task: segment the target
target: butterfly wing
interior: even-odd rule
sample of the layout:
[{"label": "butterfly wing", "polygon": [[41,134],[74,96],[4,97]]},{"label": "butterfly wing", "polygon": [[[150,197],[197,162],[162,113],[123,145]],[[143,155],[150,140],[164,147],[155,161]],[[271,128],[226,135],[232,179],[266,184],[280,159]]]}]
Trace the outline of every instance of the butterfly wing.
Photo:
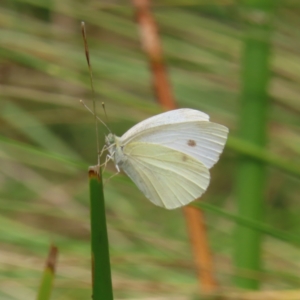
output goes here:
[{"label": "butterfly wing", "polygon": [[[162,145],[186,154],[193,157],[201,162],[209,169],[217,162],[226,142],[228,131],[227,127],[207,121],[186,121],[181,123],[169,124],[162,124],[159,126],[145,129],[129,139],[130,143],[136,142],[157,144]],[[129,140],[124,140],[122,135],[122,143],[126,145]]]},{"label": "butterfly wing", "polygon": [[124,155],[126,158],[121,167],[148,199],[156,205],[171,209],[185,205],[198,198],[204,193],[208,186],[210,179],[210,175],[208,170],[201,162],[190,156],[170,148],[160,145],[137,142],[126,144],[123,150]]}]

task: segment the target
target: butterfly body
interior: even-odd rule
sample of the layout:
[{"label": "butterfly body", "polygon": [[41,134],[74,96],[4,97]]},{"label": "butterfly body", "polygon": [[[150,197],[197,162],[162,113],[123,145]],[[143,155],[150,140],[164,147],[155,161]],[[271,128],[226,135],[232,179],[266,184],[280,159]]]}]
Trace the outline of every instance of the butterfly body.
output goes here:
[{"label": "butterfly body", "polygon": [[126,160],[126,156],[123,152],[123,147],[124,147],[121,143],[121,138],[111,133],[106,137],[106,144],[109,154],[109,156],[114,162],[118,171],[120,171],[120,168]]},{"label": "butterfly body", "polygon": [[121,138],[110,133],[106,138],[106,143],[110,158],[113,160],[118,170],[122,169],[134,182],[150,201],[159,206],[171,209],[185,205],[201,196],[208,187],[210,179],[209,170],[217,161],[226,141],[228,129],[221,125],[210,122],[207,114],[191,109],[179,109],[160,114],[145,120],[132,127]]}]

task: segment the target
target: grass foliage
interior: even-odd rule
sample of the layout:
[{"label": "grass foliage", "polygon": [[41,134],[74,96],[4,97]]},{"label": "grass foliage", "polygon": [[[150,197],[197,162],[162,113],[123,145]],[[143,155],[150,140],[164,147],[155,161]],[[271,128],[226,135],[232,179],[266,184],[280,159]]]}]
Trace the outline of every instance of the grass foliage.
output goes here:
[{"label": "grass foliage", "polygon": [[[50,243],[55,243],[60,253],[51,299],[64,300],[91,299],[90,250],[90,225],[87,166],[96,164],[97,155],[93,118],[79,102],[81,98],[91,107],[91,90],[80,29],[80,21],[86,22],[94,79],[96,98],[105,102],[108,115],[107,125],[119,136],[135,123],[161,111],[154,98],[147,61],[141,49],[133,7],[129,1],[85,1],[16,0],[4,2],[0,9],[0,69],[0,155],[1,165],[0,172],[0,299],[34,299],[37,293],[46,253]],[[193,1],[187,2],[153,1],[153,12],[159,26],[166,61],[175,96],[180,107],[192,107],[207,112],[212,120],[228,126],[232,137],[220,161],[212,170],[212,183],[202,199],[228,215],[206,209],[206,216],[212,250],[214,254],[216,275],[221,286],[232,286],[232,279],[236,272],[232,262],[235,242],[233,231],[236,221],[236,200],[233,188],[236,178],[237,155],[243,151],[263,163],[267,162],[266,177],[267,187],[264,194],[265,218],[262,226],[251,220],[244,221],[264,234],[262,255],[263,267],[261,271],[250,275],[258,279],[264,289],[298,288],[300,281],[297,267],[300,262],[300,253],[292,238],[299,235],[300,221],[299,189],[300,119],[300,71],[299,8],[296,1],[278,1],[272,38],[271,79],[268,93],[270,101],[266,148],[262,149],[248,145],[235,137],[239,130],[241,77],[241,58],[244,28],[239,1]],[[151,205],[124,174],[113,178],[105,187],[108,232],[115,299],[161,297],[172,300],[179,296],[189,299],[198,293],[198,286],[184,220],[180,210],[168,211]],[[115,173],[114,165],[109,164],[104,175],[105,179]],[[105,128],[99,127],[100,140],[104,140]],[[98,115],[105,118],[99,104]]]}]

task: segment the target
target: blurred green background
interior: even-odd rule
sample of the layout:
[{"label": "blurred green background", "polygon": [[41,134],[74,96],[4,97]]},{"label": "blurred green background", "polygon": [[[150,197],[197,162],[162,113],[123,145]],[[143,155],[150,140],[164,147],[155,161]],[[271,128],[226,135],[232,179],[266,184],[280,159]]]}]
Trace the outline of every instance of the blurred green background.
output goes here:
[{"label": "blurred green background", "polygon": [[[92,96],[81,34],[80,21],[86,22],[99,116],[105,119],[100,103],[105,102],[108,118],[106,122],[114,134],[121,135],[135,123],[162,111],[154,96],[147,58],[141,49],[138,28],[132,3],[124,1],[34,0],[2,1],[0,9],[0,158],[0,299],[35,299],[49,245],[52,241],[58,246],[60,253],[52,299],[90,299],[90,262],[88,181],[87,167],[96,163],[96,144],[93,117],[78,101],[82,98],[90,108]],[[241,83],[241,56],[243,48],[244,22],[239,1],[163,1],[153,1],[152,11],[159,27],[166,62],[175,97],[179,106],[199,109],[209,114],[211,120],[228,126],[233,137],[238,132]],[[105,192],[115,299],[192,299],[198,292],[199,288],[184,218],[181,210],[167,211],[151,204],[125,175],[115,176],[105,187]],[[273,31],[271,41],[271,79],[269,87],[268,138],[267,151],[300,165],[300,141],[300,8],[295,1],[278,1],[273,18]],[[275,230],[282,230],[290,234],[300,235],[299,179],[275,168],[267,167],[265,196],[265,222]],[[264,235],[263,244],[263,271],[258,275],[262,289],[296,289],[300,283],[299,271],[300,253],[290,240],[286,242]],[[235,223],[213,212],[205,213],[214,258],[216,277],[222,287],[230,287],[235,270],[233,265],[234,231]],[[235,190],[237,152],[227,147],[217,165],[211,170],[212,181],[202,200],[232,213],[236,213]],[[116,171],[111,162],[105,173],[106,179]],[[101,125],[99,134],[102,145],[106,131]]]}]

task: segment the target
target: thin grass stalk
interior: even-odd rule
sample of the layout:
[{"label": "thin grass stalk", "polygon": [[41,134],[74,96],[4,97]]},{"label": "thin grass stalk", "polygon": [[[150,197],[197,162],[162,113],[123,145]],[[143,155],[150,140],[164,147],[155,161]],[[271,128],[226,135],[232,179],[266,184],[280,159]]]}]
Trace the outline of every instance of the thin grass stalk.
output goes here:
[{"label": "thin grass stalk", "polygon": [[[267,133],[266,129],[269,104],[267,91],[270,77],[270,69],[269,64],[271,47],[270,42],[272,12],[275,0],[243,0],[243,10],[246,23],[246,32],[244,40],[244,46],[242,66],[242,88],[240,122],[240,134],[241,138],[253,144],[261,147],[265,146]],[[239,215],[249,219],[252,219],[260,222],[263,218],[264,204],[264,191],[266,176],[265,169],[265,165],[258,161],[245,156],[240,156],[236,183],[238,211]],[[237,231],[235,250],[235,265],[239,274],[261,270],[261,232],[244,226],[238,226]],[[259,279],[253,278],[248,278],[238,275],[235,279],[238,287],[252,289],[258,289],[260,284]]]},{"label": "thin grass stalk", "polygon": [[53,284],[55,276],[55,271],[58,254],[58,248],[53,245],[51,245],[49,251],[48,258],[47,256],[46,264],[39,289],[36,300],[48,300],[50,299],[53,287]]},{"label": "thin grass stalk", "polygon": [[110,263],[109,248],[105,210],[105,204],[103,190],[102,177],[101,179],[98,171],[99,167],[90,167],[89,170],[90,194],[90,211],[91,233],[92,266],[92,288],[93,292],[92,297],[93,300],[113,300],[113,292],[112,285]]},{"label": "thin grass stalk", "polygon": [[[158,33],[158,27],[150,9],[150,0],[131,0],[136,9],[136,17],[139,25],[141,41],[144,50],[148,57],[153,76],[154,90],[158,101],[162,107],[171,110],[177,107],[168,78],[167,71],[164,62],[161,42]],[[213,272],[213,262],[211,252],[209,246],[203,213],[198,209],[186,205],[183,209],[189,235],[196,265],[197,266],[199,283],[204,293],[210,292],[216,288],[217,284]]]}]

